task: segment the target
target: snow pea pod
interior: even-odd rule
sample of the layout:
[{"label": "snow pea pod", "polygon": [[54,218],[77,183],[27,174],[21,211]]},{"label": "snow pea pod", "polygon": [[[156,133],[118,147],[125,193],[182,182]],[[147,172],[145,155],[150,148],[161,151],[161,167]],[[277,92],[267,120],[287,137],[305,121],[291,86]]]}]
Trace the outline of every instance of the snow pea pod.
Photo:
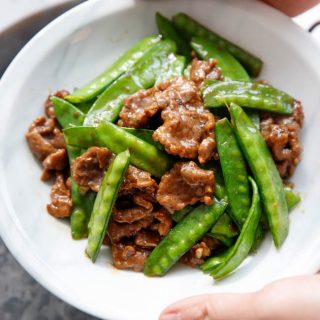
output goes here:
[{"label": "snow pea pod", "polygon": [[49,100],[51,100],[54,106],[55,115],[56,115],[58,121],[62,128],[66,128],[76,126],[81,126],[84,120],[85,114],[80,110],[76,107],[67,101],[63,99],[54,96]]},{"label": "snow pea pod", "polygon": [[215,134],[222,172],[229,201],[229,210],[232,216],[240,228],[241,228],[245,221],[250,208],[251,203],[249,185],[246,164],[239,147],[231,125],[228,119],[224,118],[217,122],[215,128]]},{"label": "snow pea pod", "polygon": [[250,82],[251,80],[248,74],[241,64],[224,48],[220,46],[215,42],[206,38],[196,37],[192,39],[191,44],[192,48],[196,51],[197,55],[201,57],[203,60],[216,59],[218,62],[217,66],[220,68],[225,81],[235,80],[237,81]]},{"label": "snow pea pod", "polygon": [[[84,194],[81,193],[78,186],[72,177],[71,195],[73,203],[73,209],[70,220],[71,228],[71,234],[73,239],[82,239],[88,235],[88,224],[96,195],[95,193],[90,191]],[[73,160],[82,154],[81,148],[71,146],[67,144],[67,149],[70,166],[71,171],[71,164]]]},{"label": "snow pea pod", "polygon": [[292,113],[292,109],[291,105],[293,101],[293,98],[287,94],[275,88],[263,84],[237,81],[224,82],[220,81],[215,81],[203,89],[203,93],[204,105],[207,107],[222,107],[233,102],[247,108],[255,109],[288,115]]},{"label": "snow pea pod", "polygon": [[276,247],[280,247],[287,235],[289,226],[288,215],[288,210],[282,181],[265,141],[262,136],[259,130],[245,113],[241,107],[231,102],[229,110],[237,139],[247,161],[258,185],[262,199],[264,210],[267,214],[268,220],[273,238]]},{"label": "snow pea pod", "polygon": [[83,126],[81,127],[71,127],[63,130],[64,138],[67,145],[78,147],[84,149],[86,149],[93,146],[101,146],[96,133],[95,127]]},{"label": "snow pea pod", "polygon": [[89,224],[89,233],[86,253],[90,259],[94,262],[98,256],[111,214],[120,186],[123,181],[125,173],[129,165],[130,154],[128,150],[126,150],[116,156],[114,160],[109,167],[104,177],[95,202]]},{"label": "snow pea pod", "polygon": [[181,54],[186,57],[189,62],[191,59],[191,48],[188,41],[185,40],[179,33],[171,21],[162,15],[158,12],[156,14],[156,22],[158,29],[160,33],[163,37],[165,39],[169,39],[175,42],[177,46],[178,50],[178,53]]},{"label": "snow pea pod", "polygon": [[97,146],[106,147],[117,155],[129,148],[131,155],[130,160],[131,164],[136,166],[143,170],[147,171],[156,177],[160,177],[171,168],[171,157],[157,148],[157,147],[128,132],[123,128],[110,123],[104,123],[96,127],[78,127],[68,128],[63,131],[66,143],[70,145],[82,148],[88,148],[92,146]]},{"label": "snow pea pod", "polygon": [[143,129],[139,129],[122,127],[123,130],[149,143],[150,144],[154,145],[156,147],[160,150],[163,151],[165,150],[162,144],[159,143],[153,140],[152,136],[154,132],[153,130]]},{"label": "snow pea pod", "polygon": [[171,217],[172,217],[172,218],[175,222],[179,222],[194,209],[194,207],[190,205],[189,205],[184,208],[180,210],[173,213]]},{"label": "snow pea pod", "polygon": [[259,223],[261,215],[261,206],[259,193],[257,185],[254,180],[250,177],[249,179],[252,185],[253,192],[252,203],[250,210],[245,223],[235,244],[229,252],[225,260],[210,273],[215,279],[221,279],[225,277],[232,272],[245,260],[249,253],[256,239],[256,233]]},{"label": "snow pea pod", "polygon": [[136,62],[150,49],[157,43],[160,41],[160,37],[156,36],[150,36],[139,41],[135,44],[118,59],[95,79],[83,87],[77,90],[70,95],[65,98],[67,100],[72,103],[80,103],[85,102],[94,98],[99,95],[102,91],[116,79],[124,73]]},{"label": "snow pea pod", "polygon": [[172,17],[175,28],[176,27],[189,41],[193,37],[203,37],[215,42],[218,46],[227,50],[243,65],[250,75],[254,77],[258,76],[262,67],[263,62],[257,57],[238,46],[205,27],[187,15],[183,13],[179,13]]},{"label": "snow pea pod", "polygon": [[145,264],[144,273],[149,276],[163,276],[181,257],[184,254],[198,241],[209,231],[212,226],[220,217],[223,213],[228,203],[224,200],[214,199],[214,203],[210,206],[200,205],[193,210],[169,232],[151,253]]},{"label": "snow pea pod", "polygon": [[160,83],[160,82],[174,78],[183,75],[184,70],[186,66],[186,58],[183,56],[179,56],[172,53],[168,56],[168,58],[156,82],[156,84]]},{"label": "snow pea pod", "polygon": [[301,197],[296,193],[289,187],[285,186],[284,189],[286,200],[288,207],[289,210],[293,208],[295,206],[301,201]]},{"label": "snow pea pod", "polygon": [[231,218],[228,214],[229,213],[224,213],[222,216],[212,228],[210,232],[211,235],[216,236],[223,236],[227,238],[233,238],[238,235],[238,229]]},{"label": "snow pea pod", "polygon": [[212,257],[207,259],[200,267],[201,270],[206,273],[210,273],[225,262],[228,256],[233,248],[228,248],[228,249]]},{"label": "snow pea pod", "polygon": [[132,66],[130,70],[111,84],[99,97],[95,102],[89,111],[83,124],[95,126],[100,123],[109,121],[114,122],[118,117],[123,105],[125,98],[141,89],[146,89],[154,85],[162,70],[167,60],[169,54],[176,52],[176,46],[171,40],[162,40],[148,51]]},{"label": "snow pea pod", "polygon": [[122,128],[110,123],[101,123],[96,129],[96,135],[100,143],[99,144],[106,147],[113,152],[117,154],[129,148],[131,154],[130,161],[133,165],[152,174],[156,177],[160,178],[164,173],[170,169],[171,165],[171,159],[167,154],[159,150],[153,145],[127,132]]}]

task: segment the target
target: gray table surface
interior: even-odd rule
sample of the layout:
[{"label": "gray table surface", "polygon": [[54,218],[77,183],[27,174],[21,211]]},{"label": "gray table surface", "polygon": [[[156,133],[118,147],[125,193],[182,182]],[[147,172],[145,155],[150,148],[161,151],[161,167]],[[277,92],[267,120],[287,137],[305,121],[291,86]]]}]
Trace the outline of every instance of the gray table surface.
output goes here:
[{"label": "gray table surface", "polygon": [[[0,320],[67,320],[71,319],[76,320],[92,320],[96,319],[80,311],[65,303],[50,293],[33,279],[16,261],[7,249],[0,237]],[[84,0],[75,0],[67,5],[61,5],[27,18],[10,28],[0,34],[0,78],[12,59],[30,38],[39,30],[55,17],[71,7],[83,1]]]}]

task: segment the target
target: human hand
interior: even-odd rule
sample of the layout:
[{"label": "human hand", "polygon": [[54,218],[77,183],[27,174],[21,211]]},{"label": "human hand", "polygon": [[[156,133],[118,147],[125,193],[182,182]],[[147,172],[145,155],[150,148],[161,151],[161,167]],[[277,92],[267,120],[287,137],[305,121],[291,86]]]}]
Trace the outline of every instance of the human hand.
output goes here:
[{"label": "human hand", "polygon": [[314,275],[312,276],[305,276],[288,278],[271,283],[258,292],[242,294],[214,294],[202,295],[186,299],[172,305],[165,309],[160,316],[160,320],[243,320],[320,320],[320,275]]},{"label": "human hand", "polygon": [[292,17],[297,15],[303,12],[320,3],[320,0],[263,0],[263,1],[280,10]]}]

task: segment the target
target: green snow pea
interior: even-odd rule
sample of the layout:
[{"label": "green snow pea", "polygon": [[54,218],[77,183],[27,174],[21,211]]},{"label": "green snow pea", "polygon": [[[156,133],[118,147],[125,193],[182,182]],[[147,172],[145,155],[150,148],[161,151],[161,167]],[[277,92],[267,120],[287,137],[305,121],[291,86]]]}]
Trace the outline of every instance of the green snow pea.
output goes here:
[{"label": "green snow pea", "polygon": [[229,238],[233,238],[238,235],[238,229],[231,218],[230,217],[227,213],[226,213],[222,215],[222,216],[213,227],[210,232],[213,236],[223,236]]},{"label": "green snow pea", "polygon": [[54,96],[49,100],[51,100],[54,106],[55,115],[56,115],[58,121],[61,126],[61,127],[66,128],[76,126],[81,126],[84,120],[85,114],[80,110],[76,107],[67,101],[63,99]]},{"label": "green snow pea", "polygon": [[292,109],[291,105],[293,101],[293,98],[287,94],[275,88],[263,84],[246,82],[234,81],[225,82],[221,81],[210,81],[211,84],[203,89],[203,93],[204,105],[207,107],[222,107],[233,102],[247,108],[249,108],[278,113],[287,115],[292,113]]},{"label": "green snow pea", "polygon": [[[73,239],[82,239],[88,235],[88,224],[96,195],[94,192],[89,191],[84,194],[81,193],[77,184],[72,177],[71,193],[73,204],[73,209],[70,220],[71,226],[71,233]],[[82,150],[77,147],[71,146],[67,144],[67,149],[70,165],[70,171],[71,169],[71,164],[73,160],[82,154]]]},{"label": "green snow pea", "polygon": [[224,180],[229,202],[229,210],[232,216],[240,228],[241,228],[245,221],[250,208],[251,203],[249,185],[246,164],[239,147],[231,125],[228,119],[224,118],[217,122],[215,128],[215,134],[218,152]]},{"label": "green snow pea", "polygon": [[184,13],[178,13],[172,18],[174,25],[178,30],[182,34],[189,40],[193,37],[202,37],[208,39],[215,42],[218,46],[227,50],[243,65],[250,75],[255,77],[259,75],[263,63],[260,59],[238,46],[210,30]]},{"label": "green snow pea", "polygon": [[177,46],[178,50],[178,53],[181,54],[186,57],[188,61],[191,59],[191,48],[188,41],[185,40],[179,33],[171,21],[157,12],[156,15],[156,21],[159,32],[161,33],[164,39],[169,39],[175,42]]},{"label": "green snow pea", "polygon": [[109,121],[114,122],[118,117],[123,105],[125,98],[141,89],[146,89],[154,85],[162,70],[167,60],[169,54],[176,52],[176,46],[171,40],[162,40],[143,55],[130,69],[127,73],[117,79],[109,86],[106,89],[95,102],[89,111],[84,121],[84,125],[91,125],[95,126],[100,123]]},{"label": "green snow pea", "polygon": [[234,238],[232,238],[225,236],[221,234],[213,234],[209,232],[206,235],[211,237],[215,239],[220,241],[224,246],[228,247],[232,246],[232,245],[234,242]]},{"label": "green snow pea", "polygon": [[210,273],[225,262],[228,256],[232,250],[233,249],[232,247],[225,250],[214,256],[207,259],[200,267],[201,270],[206,273]]},{"label": "green snow pea", "polygon": [[189,205],[184,208],[180,210],[173,213],[172,216],[171,216],[174,221],[178,223],[179,222],[186,216],[194,209],[194,207],[190,205]]},{"label": "green snow pea", "polygon": [[149,276],[163,276],[181,257],[184,254],[209,231],[212,226],[222,215],[228,203],[224,200],[214,199],[214,202],[211,206],[201,205],[192,210],[187,216],[172,229],[169,233],[157,246],[151,253],[145,264],[144,273]]},{"label": "green snow pea", "polygon": [[86,149],[91,147],[94,146],[101,146],[98,138],[97,135],[95,127],[83,126],[81,127],[71,127],[63,130],[64,138],[67,145],[78,147],[82,149]]},{"label": "green snow pea", "polygon": [[[214,58],[218,60],[218,66],[221,70],[225,81],[238,81],[249,82],[251,81],[250,77],[246,71],[238,61],[226,50],[220,47],[213,41],[208,39],[202,38],[193,38],[191,44],[193,48],[201,58],[207,60],[211,58]],[[258,112],[254,110],[248,110],[251,112],[247,113],[254,123],[259,127],[260,125],[260,118]]]},{"label": "green snow pea", "polygon": [[133,165],[152,174],[156,177],[160,178],[164,173],[170,169],[171,165],[171,159],[167,154],[159,150],[153,145],[127,132],[122,128],[110,123],[101,123],[96,129],[96,133],[101,146],[102,145],[106,147],[113,152],[117,154],[129,148],[131,154],[130,161]]},{"label": "green snow pea", "polygon": [[274,242],[276,247],[280,247],[287,235],[289,226],[288,215],[288,210],[282,181],[265,141],[262,136],[259,130],[245,113],[241,107],[232,102],[229,109],[231,116],[232,122],[237,139],[247,161],[258,185],[262,200],[264,209],[267,215]]},{"label": "green snow pea", "polygon": [[138,129],[132,128],[122,127],[123,130],[149,143],[150,144],[154,145],[156,147],[160,150],[163,151],[165,150],[162,144],[159,143],[153,140],[152,136],[154,132],[153,130],[143,129]]},{"label": "green snow pea", "polygon": [[116,79],[128,70],[136,62],[150,49],[156,44],[160,41],[160,37],[156,36],[150,36],[139,41],[135,44],[110,66],[104,71],[96,78],[92,81],[83,87],[77,90],[70,95],[65,98],[67,100],[72,103],[80,103],[88,101],[93,99],[99,95],[102,91]]},{"label": "green snow pea", "polygon": [[284,189],[286,200],[288,207],[289,210],[293,208],[295,206],[301,201],[301,197],[296,193],[289,187],[285,186]]},{"label": "green snow pea", "polygon": [[256,127],[259,129],[260,129],[260,115],[258,111],[251,109],[246,109],[245,111],[248,116]]},{"label": "green snow pea", "polygon": [[163,81],[171,79],[177,77],[182,76],[185,68],[186,66],[186,58],[183,56],[179,56],[172,53],[168,56],[168,58],[164,66],[162,71],[159,76],[156,82],[156,84],[157,84]]},{"label": "green snow pea", "polygon": [[[220,265],[213,269],[210,274],[216,279],[221,279],[225,277],[235,270],[247,257],[256,239],[256,233],[259,223],[261,215],[261,206],[259,193],[258,188],[254,180],[250,177],[250,181],[252,185],[253,192],[252,203],[250,210],[245,223],[235,244],[230,250],[225,259]],[[211,262],[209,260],[208,264]]]},{"label": "green snow pea", "polygon": [[104,177],[95,201],[89,224],[89,231],[88,242],[86,250],[86,253],[90,259],[94,262],[98,256],[107,228],[109,220],[120,186],[123,181],[125,173],[129,165],[130,154],[128,150],[126,150],[116,156],[114,160],[109,167]]},{"label": "green snow pea", "polygon": [[218,62],[217,66],[220,68],[225,81],[235,80],[237,81],[250,82],[251,80],[245,69],[243,67],[226,49],[220,46],[215,42],[209,39],[197,37],[196,38],[192,38],[191,45],[198,55],[204,60],[208,60],[213,58],[217,60]]},{"label": "green snow pea", "polygon": [[154,145],[145,141],[129,132],[123,128],[110,123],[104,123],[96,127],[76,127],[65,129],[63,132],[67,144],[83,148],[87,148],[93,146],[107,147],[111,151],[118,154],[129,148],[131,155],[130,160],[131,164],[136,166],[143,170],[150,172],[153,175],[160,178],[164,173],[170,169],[171,165],[171,160],[170,156],[160,150]]}]

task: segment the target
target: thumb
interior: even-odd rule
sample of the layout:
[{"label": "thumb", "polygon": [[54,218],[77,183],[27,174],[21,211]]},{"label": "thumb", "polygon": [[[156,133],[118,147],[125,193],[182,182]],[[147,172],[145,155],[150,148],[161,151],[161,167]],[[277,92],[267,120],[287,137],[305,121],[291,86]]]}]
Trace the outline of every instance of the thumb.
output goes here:
[{"label": "thumb", "polygon": [[256,312],[257,308],[255,307],[257,303],[256,294],[252,293],[248,293],[246,294],[210,294],[192,297],[181,301],[170,306],[163,311],[160,316],[160,320],[207,320],[211,319],[218,320],[240,320],[238,319],[255,320],[258,318]]}]

